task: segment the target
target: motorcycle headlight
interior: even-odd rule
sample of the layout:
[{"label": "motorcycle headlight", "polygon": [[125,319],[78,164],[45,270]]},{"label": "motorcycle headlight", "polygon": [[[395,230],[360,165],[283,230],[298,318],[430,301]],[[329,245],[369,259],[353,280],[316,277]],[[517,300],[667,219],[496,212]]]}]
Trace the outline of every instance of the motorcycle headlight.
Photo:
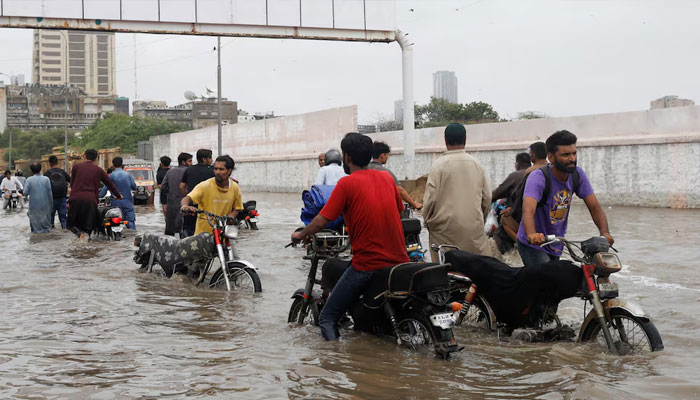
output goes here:
[{"label": "motorcycle headlight", "polygon": [[105,218],[108,219],[117,218],[122,219],[123,216],[120,208],[112,208],[108,210],[107,210],[105,214]]},{"label": "motorcycle headlight", "polygon": [[237,227],[233,225],[227,225],[224,232],[226,237],[230,239],[234,239],[237,237],[238,231]]}]

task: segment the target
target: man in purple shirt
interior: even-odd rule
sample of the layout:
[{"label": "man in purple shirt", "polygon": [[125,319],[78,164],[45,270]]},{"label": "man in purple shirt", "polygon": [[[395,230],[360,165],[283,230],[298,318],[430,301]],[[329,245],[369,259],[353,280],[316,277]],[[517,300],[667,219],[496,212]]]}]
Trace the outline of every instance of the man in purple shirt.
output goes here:
[{"label": "man in purple shirt", "polygon": [[[524,265],[539,264],[559,259],[562,253],[563,247],[561,243],[540,247],[545,241],[545,235],[565,236],[570,208],[574,193],[584,201],[601,235],[607,238],[608,242],[612,245],[614,241],[609,232],[606,216],[595,195],[592,187],[584,171],[577,165],[576,136],[569,131],[563,130],[554,133],[546,140],[547,155],[550,163],[545,170],[549,177],[549,192],[545,193],[545,177],[542,170],[538,169],[531,172],[527,179],[523,196],[522,217],[517,236],[519,252]],[[578,179],[574,178],[573,174],[578,174]],[[576,180],[579,185],[573,187]]]}]

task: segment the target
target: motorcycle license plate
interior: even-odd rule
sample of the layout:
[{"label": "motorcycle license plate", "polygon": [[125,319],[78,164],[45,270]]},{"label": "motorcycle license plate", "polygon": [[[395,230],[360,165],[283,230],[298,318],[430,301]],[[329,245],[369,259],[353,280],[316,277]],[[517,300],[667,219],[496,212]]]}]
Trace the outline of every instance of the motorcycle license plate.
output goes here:
[{"label": "motorcycle license plate", "polygon": [[430,316],[431,323],[435,326],[444,329],[449,329],[453,326],[455,321],[454,318],[453,313],[442,313],[440,314],[436,314]]},{"label": "motorcycle license plate", "polygon": [[249,222],[253,222],[257,223],[258,221],[258,219],[256,218],[251,218],[250,217]]},{"label": "motorcycle license plate", "polygon": [[112,227],[112,232],[119,233],[123,231],[123,226],[119,225],[116,225]]}]

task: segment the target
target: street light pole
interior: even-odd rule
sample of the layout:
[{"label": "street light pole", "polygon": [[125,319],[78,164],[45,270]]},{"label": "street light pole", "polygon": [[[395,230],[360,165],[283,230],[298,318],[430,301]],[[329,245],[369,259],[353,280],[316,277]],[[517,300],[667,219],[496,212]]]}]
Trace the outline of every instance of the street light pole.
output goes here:
[{"label": "street light pole", "polygon": [[222,89],[221,76],[221,42],[220,37],[217,37],[217,55],[218,59],[217,72],[217,81],[218,111],[218,155],[221,156],[222,154],[222,102],[221,93]]},{"label": "street light pole", "polygon": [[[64,170],[68,172],[68,141],[67,130],[68,118],[67,117],[64,126]],[[66,93],[64,98],[66,105],[67,110],[71,109],[68,105],[68,94],[69,92],[67,84],[66,87]],[[69,114],[66,114],[66,118],[68,115]]]},{"label": "street light pole", "polygon": [[[12,164],[12,129],[8,129],[9,131],[9,146],[8,165],[8,169],[13,169],[11,168]],[[10,79],[10,86],[12,83],[12,77],[4,73],[0,72],[0,76],[1,75],[5,76]],[[5,99],[7,99],[7,89],[5,89]]]}]

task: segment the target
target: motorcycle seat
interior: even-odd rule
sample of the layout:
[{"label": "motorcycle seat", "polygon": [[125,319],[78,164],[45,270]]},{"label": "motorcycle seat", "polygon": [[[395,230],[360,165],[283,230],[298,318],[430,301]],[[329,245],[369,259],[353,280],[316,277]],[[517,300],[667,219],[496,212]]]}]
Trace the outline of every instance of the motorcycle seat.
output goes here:
[{"label": "motorcycle seat", "polygon": [[252,210],[256,208],[256,202],[255,200],[251,200],[246,202],[243,204],[243,209],[246,210]]},{"label": "motorcycle seat", "polygon": [[413,218],[402,218],[402,224],[404,235],[415,235],[420,234],[421,230],[421,224],[419,219]]},{"label": "motorcycle seat", "polygon": [[518,324],[523,316],[534,306],[541,304],[557,304],[563,299],[575,296],[579,290],[583,281],[581,269],[569,261],[565,260],[555,261],[539,265],[533,265],[525,267],[512,267],[493,258],[470,253],[459,250],[453,250],[445,253],[445,260],[451,264],[453,270],[470,278],[477,286],[477,292],[486,298],[494,310],[499,321],[509,323]]},{"label": "motorcycle seat", "polygon": [[215,254],[215,249],[211,235],[207,233],[203,233],[198,235],[185,238],[181,240],[172,236],[158,234],[144,233],[138,251],[137,258],[141,258],[140,256],[154,252],[153,262],[163,266],[169,267],[182,263],[191,263],[212,258]]}]

